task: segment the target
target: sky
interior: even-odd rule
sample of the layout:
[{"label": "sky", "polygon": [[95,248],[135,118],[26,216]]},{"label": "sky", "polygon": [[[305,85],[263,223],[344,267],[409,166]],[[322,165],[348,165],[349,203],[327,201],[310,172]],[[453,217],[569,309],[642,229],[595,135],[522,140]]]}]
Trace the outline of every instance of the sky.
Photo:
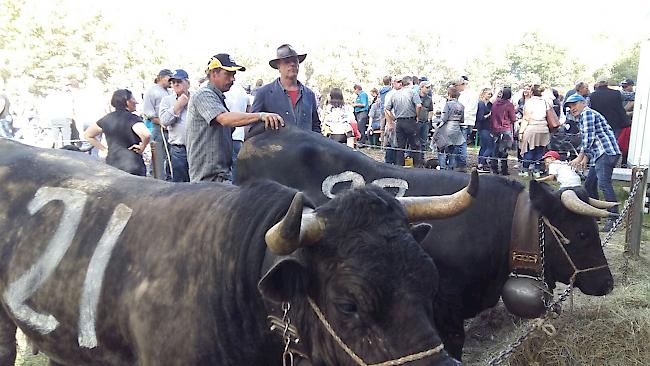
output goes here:
[{"label": "sky", "polygon": [[[275,1],[257,0],[222,2],[161,0],[153,1],[114,0],[108,3],[121,21],[127,24],[134,21],[145,22],[154,27],[173,29],[173,25],[166,24],[165,12],[170,13],[177,25],[182,24],[189,30],[182,36],[191,52],[212,54],[255,39],[262,39],[271,44],[289,43],[306,52],[326,40],[339,40],[343,43],[356,37],[375,37],[380,40],[388,34],[430,31],[441,35],[443,43],[458,45],[457,57],[460,62],[472,59],[488,46],[498,50],[518,40],[524,32],[537,31],[567,48],[587,65],[598,64],[615,59],[620,45],[629,40],[650,39],[650,0],[606,1],[602,0],[590,1],[550,0],[542,1],[509,0],[492,2],[469,0],[441,1],[411,0],[369,1],[330,0],[326,1],[296,0]],[[267,53],[275,50],[259,50]]]},{"label": "sky", "polygon": [[[638,40],[650,39],[650,0],[594,1],[547,0],[543,1],[510,0],[496,1],[457,0],[453,1],[401,0],[354,1],[346,0],[313,1],[309,0],[244,0],[225,2],[186,0],[121,0],[80,2],[76,0],[61,0],[68,9],[71,21],[99,10],[112,25],[123,32],[132,32],[136,23],[154,30],[172,45],[179,44],[183,47],[170,47],[167,52],[178,53],[171,59],[185,59],[189,56],[194,64],[203,65],[211,55],[241,47],[257,47],[258,54],[273,56],[278,45],[289,42],[300,52],[309,52],[320,45],[343,43],[353,39],[374,39],[377,45],[390,47],[389,34],[434,33],[440,35],[446,58],[456,65],[463,65],[491,48],[494,54],[502,54],[525,33],[535,31],[569,50],[569,55],[593,69],[615,60],[623,48]],[[42,13],[44,22],[56,1],[26,0],[37,4],[36,11]]]}]

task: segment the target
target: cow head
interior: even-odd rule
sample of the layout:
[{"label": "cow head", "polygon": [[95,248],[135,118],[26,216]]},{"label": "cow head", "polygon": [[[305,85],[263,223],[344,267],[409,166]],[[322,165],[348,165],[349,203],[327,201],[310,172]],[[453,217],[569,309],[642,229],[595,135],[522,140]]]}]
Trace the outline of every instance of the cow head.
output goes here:
[{"label": "cow head", "polygon": [[[437,289],[438,274],[433,261],[420,246],[418,241],[424,238],[430,226],[425,224],[413,226],[409,225],[409,216],[422,218],[422,209],[413,206],[414,202],[403,205],[382,189],[372,185],[343,192],[326,204],[315,209],[305,208],[301,192],[296,195],[285,217],[266,233],[267,246],[275,253],[285,255],[260,281],[259,288],[264,297],[275,302],[289,302],[295,310],[293,324],[297,326],[313,365],[357,365],[345,347],[369,364],[379,363],[431,350],[441,350],[441,341],[433,322],[432,298]],[[444,351],[435,351],[410,365],[457,365]],[[441,217],[438,211],[432,213],[432,217]]]},{"label": "cow head", "polygon": [[578,270],[606,266],[602,268],[577,274],[575,284],[584,294],[600,296],[609,293],[613,287],[613,277],[607,265],[607,260],[603,252],[597,224],[594,217],[609,217],[609,213],[603,209],[603,205],[590,199],[586,191],[581,188],[574,188],[556,191],[549,186],[532,180],[530,186],[530,198],[534,207],[569,240],[567,244],[558,243],[554,236],[550,234],[550,229],[546,227],[545,264],[545,276],[550,288],[554,288],[554,281],[569,283],[574,270],[560,247],[562,244]]}]

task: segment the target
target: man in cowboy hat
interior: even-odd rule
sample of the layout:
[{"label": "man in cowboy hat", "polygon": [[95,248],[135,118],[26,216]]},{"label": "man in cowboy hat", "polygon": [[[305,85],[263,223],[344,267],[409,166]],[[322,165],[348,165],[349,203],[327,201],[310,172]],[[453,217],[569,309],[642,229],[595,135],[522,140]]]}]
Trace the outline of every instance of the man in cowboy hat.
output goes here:
[{"label": "man in cowboy hat", "polygon": [[191,95],[187,109],[186,146],[190,177],[191,182],[203,181],[232,182],[231,170],[233,145],[232,134],[234,127],[243,126],[260,121],[264,122],[266,127],[276,129],[285,125],[282,117],[274,113],[263,113],[230,112],[226,106],[224,92],[228,91],[234,82],[236,71],[245,71],[245,67],[238,65],[230,55],[224,53],[213,56],[209,61],[207,71],[207,84]]},{"label": "man in cowboy hat", "polygon": [[299,64],[304,61],[306,54],[298,54],[288,43],[278,47],[276,58],[269,61],[269,65],[280,72],[280,77],[272,82],[258,89],[252,107],[252,112],[272,112],[282,116],[285,122],[306,130],[311,130],[320,134],[320,121],[317,111],[318,107],[315,95],[310,89],[298,81]]}]

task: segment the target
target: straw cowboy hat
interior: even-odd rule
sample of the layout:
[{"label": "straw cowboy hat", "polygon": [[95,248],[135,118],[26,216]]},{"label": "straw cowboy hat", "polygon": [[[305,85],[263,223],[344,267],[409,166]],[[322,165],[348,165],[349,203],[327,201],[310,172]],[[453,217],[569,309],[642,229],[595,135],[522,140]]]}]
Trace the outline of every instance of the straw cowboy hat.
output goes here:
[{"label": "straw cowboy hat", "polygon": [[298,58],[299,63],[302,63],[306,57],[306,54],[299,54],[295,51],[291,45],[287,44],[283,44],[277,48],[277,54],[276,58],[269,61],[269,64],[272,68],[277,69],[277,63],[279,60],[294,57]]}]

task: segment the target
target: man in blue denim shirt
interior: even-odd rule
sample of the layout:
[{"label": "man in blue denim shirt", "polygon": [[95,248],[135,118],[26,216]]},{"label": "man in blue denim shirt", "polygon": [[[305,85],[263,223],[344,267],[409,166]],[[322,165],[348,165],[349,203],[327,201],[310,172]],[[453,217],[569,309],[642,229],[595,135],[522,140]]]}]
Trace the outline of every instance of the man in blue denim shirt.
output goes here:
[{"label": "man in blue denim shirt", "polygon": [[279,71],[280,77],[272,82],[258,89],[252,107],[252,112],[271,112],[280,115],[286,123],[295,125],[304,130],[310,130],[321,133],[321,124],[318,114],[318,107],[315,95],[312,91],[297,80],[299,69],[299,64],[304,61],[306,54],[298,54],[289,44],[283,44],[277,50],[277,57],[269,62],[270,66]]},{"label": "man in blue denim shirt", "polygon": [[[602,191],[606,201],[617,202],[612,183],[612,176],[613,170],[621,154],[614,132],[603,115],[587,106],[585,98],[576,93],[567,98],[566,103],[570,108],[571,114],[577,118],[582,139],[581,150],[578,156],[569,163],[573,168],[583,168],[589,165],[589,172],[584,185],[591,198],[598,198],[598,188]],[[602,231],[609,231],[615,222],[610,218]],[[616,213],[618,209],[612,208],[610,212]]]}]

